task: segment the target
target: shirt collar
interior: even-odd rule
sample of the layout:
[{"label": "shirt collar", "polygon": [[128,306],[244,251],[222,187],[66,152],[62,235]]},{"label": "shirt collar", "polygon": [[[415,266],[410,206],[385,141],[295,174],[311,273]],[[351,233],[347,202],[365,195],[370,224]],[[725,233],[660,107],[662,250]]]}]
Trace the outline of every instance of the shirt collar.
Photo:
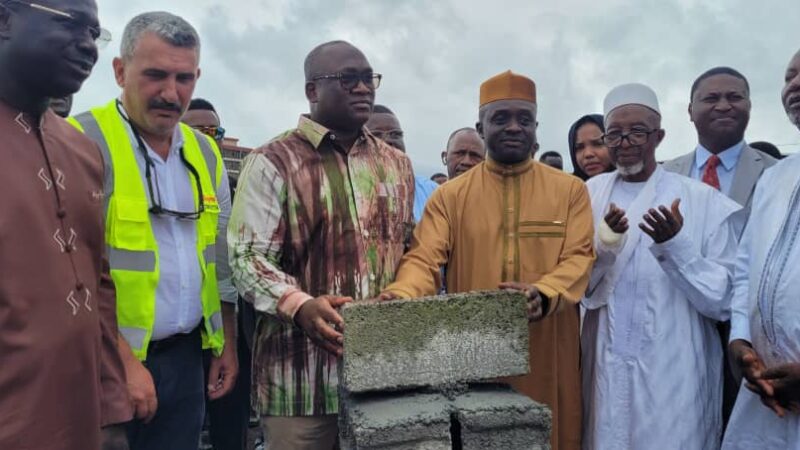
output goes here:
[{"label": "shirt collar", "polygon": [[[318,149],[322,142],[327,137],[333,141],[336,141],[336,135],[330,130],[324,126],[312,120],[309,115],[305,114],[300,116],[297,128],[297,130],[305,139],[309,141],[315,149]],[[356,143],[360,142],[367,138],[368,134],[363,126]]]},{"label": "shirt collar", "polygon": [[[717,155],[719,158],[724,168],[729,171],[734,168],[745,145],[745,141],[743,140],[733,146],[724,150]],[[712,153],[699,143],[695,153],[695,163],[697,168],[703,168],[713,153]]]},{"label": "shirt collar", "polygon": [[487,154],[485,164],[489,171],[500,175],[504,177],[511,177],[519,175],[526,172],[532,168],[534,163],[532,159],[526,159],[526,160],[515,164],[507,165],[495,161]]}]

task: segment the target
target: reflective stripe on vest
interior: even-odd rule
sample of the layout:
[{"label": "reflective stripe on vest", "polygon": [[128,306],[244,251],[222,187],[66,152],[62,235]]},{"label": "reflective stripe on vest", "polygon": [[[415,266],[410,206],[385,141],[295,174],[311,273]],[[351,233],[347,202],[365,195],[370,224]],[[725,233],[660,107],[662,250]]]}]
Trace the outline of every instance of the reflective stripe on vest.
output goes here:
[{"label": "reflective stripe on vest", "polygon": [[108,246],[108,256],[110,267],[116,270],[120,270],[146,272],[153,272],[156,267],[156,252],[147,250],[145,251],[137,251],[120,249]]},{"label": "reflective stripe on vest", "polygon": [[[157,245],[150,221],[148,197],[135,156],[136,149],[130,139],[126,126],[116,107],[116,100],[106,105],[68,119],[77,128],[97,143],[103,155],[106,172],[106,238],[111,274],[117,288],[117,313],[119,330],[139,360],[145,360],[155,318],[155,299],[160,271]],[[224,168],[218,149],[211,139],[181,123],[180,129],[184,139],[184,157],[200,173],[203,198],[197,196],[200,190],[194,177],[189,177],[192,184],[196,202],[203,202],[205,211],[196,222],[197,244],[197,257],[201,265],[203,280],[201,292],[204,321],[203,334],[203,347],[212,349],[220,355],[224,344],[221,307],[216,277],[216,254],[215,249],[219,208],[216,197],[216,188],[221,181]]]},{"label": "reflective stripe on vest", "polygon": [[103,159],[105,177],[104,180],[104,211],[107,215],[109,197],[113,188],[114,178],[113,168],[111,162],[111,157],[108,144],[97,122],[90,112],[85,112],[70,118],[68,120],[99,146]]},{"label": "reflective stripe on vest", "polygon": [[217,153],[213,150],[211,142],[209,137],[195,130],[193,130],[198,142],[207,166],[209,174],[214,174],[212,177],[212,183],[216,191],[218,183],[221,181],[217,176]]}]

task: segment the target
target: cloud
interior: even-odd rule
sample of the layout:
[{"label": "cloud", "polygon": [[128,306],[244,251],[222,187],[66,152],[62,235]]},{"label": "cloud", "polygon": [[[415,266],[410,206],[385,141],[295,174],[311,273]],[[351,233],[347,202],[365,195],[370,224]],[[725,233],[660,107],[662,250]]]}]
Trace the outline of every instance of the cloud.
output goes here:
[{"label": "cloud", "polygon": [[[691,83],[698,74],[715,65],[730,65],[749,77],[753,107],[748,139],[785,144],[800,143],[800,136],[784,114],[779,98],[786,63],[800,45],[793,31],[800,13],[800,2],[789,0],[768,3],[737,0],[607,0],[603,2],[579,0],[511,0],[488,2],[457,0],[371,0],[173,0],[169,2],[98,0],[102,21],[118,39],[126,22],[140,11],[164,9],[183,16],[197,27],[203,40],[202,75],[195,94],[212,100],[221,112],[226,128],[246,145],[256,146],[294,125],[307,106],[303,93],[302,62],[307,52],[317,44],[334,39],[348,39],[363,50],[376,70],[385,76],[376,100],[393,108],[404,126],[409,154],[421,176],[442,170],[439,157],[450,131],[476,122],[479,83],[506,68],[531,76],[537,82],[539,101],[539,139],[543,150],[556,150],[567,156],[566,135],[570,124],[582,114],[600,111],[603,97],[615,85],[636,80],[651,85],[660,96],[667,138],[659,149],[659,159],[667,159],[693,150],[697,138],[686,111]],[[110,67],[116,49],[108,48],[76,100],[76,111],[100,104],[119,94]],[[783,146],[784,152],[797,150],[800,146]]]}]

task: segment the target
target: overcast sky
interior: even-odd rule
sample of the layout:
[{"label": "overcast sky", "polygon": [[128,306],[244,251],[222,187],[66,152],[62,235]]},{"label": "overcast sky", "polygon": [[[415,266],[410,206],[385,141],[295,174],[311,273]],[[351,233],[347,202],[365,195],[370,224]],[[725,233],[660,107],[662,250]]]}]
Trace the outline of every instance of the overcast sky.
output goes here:
[{"label": "overcast sky", "polygon": [[514,1],[428,0],[97,0],[102,24],[111,31],[116,40],[103,52],[94,72],[76,98],[73,112],[79,112],[120,95],[111,70],[111,59],[119,54],[119,39],[128,20],[140,12],[166,9],[187,19],[198,29],[202,40],[201,77],[194,95],[206,98],[216,105],[230,136],[239,137],[243,146],[258,146],[284,130],[295,126],[299,115],[308,110],[303,91],[302,62],[309,50],[319,43],[336,39],[346,39],[363,50],[376,72],[385,75],[375,100],[395,110],[405,130],[407,148],[420,176],[443,170],[439,157],[450,131],[476,122],[479,84],[488,77],[509,69],[531,77],[537,82],[540,125],[538,135],[542,150],[556,150],[568,158],[566,133],[571,123],[585,113],[600,112],[605,94],[615,85],[636,81],[650,85],[659,95],[667,137],[658,150],[659,159],[668,159],[693,150],[697,136],[686,111],[691,83],[704,70],[719,65],[733,66],[750,80],[753,109],[746,139],[772,141],[785,153],[800,150],[800,134],[785,116],[780,101],[784,70],[791,56],[800,48],[798,31],[799,0],[518,0]]}]

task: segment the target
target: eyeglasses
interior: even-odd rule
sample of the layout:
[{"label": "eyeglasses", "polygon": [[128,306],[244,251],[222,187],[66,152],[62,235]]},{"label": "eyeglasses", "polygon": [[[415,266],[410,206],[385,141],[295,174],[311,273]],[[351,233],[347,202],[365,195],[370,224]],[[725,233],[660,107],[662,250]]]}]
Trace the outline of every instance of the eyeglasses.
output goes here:
[{"label": "eyeglasses", "polygon": [[197,189],[198,209],[193,212],[184,212],[171,210],[163,207],[161,203],[160,194],[160,189],[158,189],[158,180],[156,180],[156,189],[159,193],[157,197],[154,192],[151,172],[155,165],[149,155],[142,139],[139,133],[122,108],[121,102],[117,100],[117,109],[123,119],[128,123],[137,142],[137,146],[145,161],[145,176],[149,193],[151,206],[148,211],[155,215],[166,215],[175,217],[179,219],[192,220],[198,220],[205,210],[203,193],[200,176],[196,169],[191,165],[185,157],[183,146],[180,150],[180,157],[182,162],[187,168],[194,178]]},{"label": "eyeglasses", "polygon": [[370,130],[375,137],[382,140],[389,139],[397,140],[399,139],[403,139],[404,135],[403,130],[389,130],[385,131],[375,130]]},{"label": "eyeglasses", "polygon": [[627,140],[631,146],[635,146],[644,145],[648,140],[651,134],[660,130],[656,129],[654,130],[634,130],[627,133],[616,132],[603,134],[602,138],[603,142],[609,147],[621,147],[623,140]]},{"label": "eyeglasses", "polygon": [[324,79],[338,79],[342,88],[349,91],[355,89],[358,85],[359,82],[363,82],[365,86],[374,90],[379,88],[383,76],[380,74],[369,72],[359,74],[357,73],[348,72],[346,73],[342,73],[328,74],[316,76],[310,79],[313,81]]},{"label": "eyeglasses", "polygon": [[63,11],[47,6],[36,3],[21,1],[23,0],[2,0],[6,2],[27,6],[35,10],[43,12],[69,20],[70,25],[76,27],[83,27],[89,30],[93,40],[98,49],[105,49],[112,39],[111,33],[106,28],[89,26],[68,12]]},{"label": "eyeglasses", "polygon": [[226,131],[223,127],[219,126],[195,126],[194,129],[210,137],[216,141],[220,141],[224,139]]}]

